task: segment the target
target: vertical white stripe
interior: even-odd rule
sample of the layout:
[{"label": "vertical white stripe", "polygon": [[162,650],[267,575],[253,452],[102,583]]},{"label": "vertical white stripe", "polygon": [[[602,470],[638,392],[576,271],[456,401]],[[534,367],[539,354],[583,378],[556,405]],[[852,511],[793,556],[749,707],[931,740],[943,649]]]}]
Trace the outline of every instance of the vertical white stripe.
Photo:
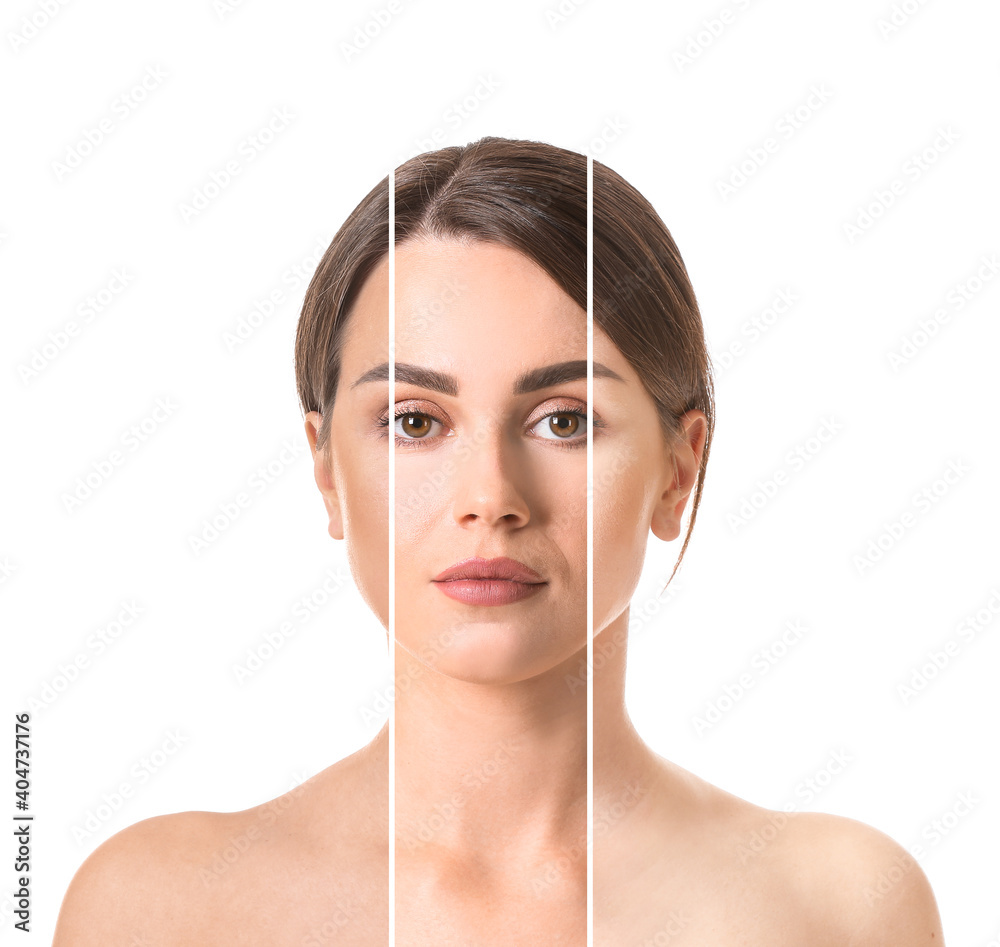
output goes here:
[{"label": "vertical white stripe", "polygon": [[594,770],[593,747],[593,688],[594,684],[593,639],[593,409],[593,157],[587,155],[587,200],[586,215],[587,237],[586,267],[587,345],[587,513],[587,753],[587,947],[593,947],[594,938],[593,921],[593,883],[594,879],[593,836],[593,790]]},{"label": "vertical white stripe", "polygon": [[388,560],[389,578],[388,582],[389,612],[389,674],[393,687],[389,715],[389,793],[388,797],[389,815],[389,858],[388,903],[389,945],[395,947],[395,722],[395,501],[395,472],[394,455],[395,425],[393,420],[395,399],[395,215],[395,174],[392,168],[389,175],[388,255],[389,271],[389,313],[388,332],[389,354],[389,413],[388,454],[389,472],[388,507],[389,537]]}]

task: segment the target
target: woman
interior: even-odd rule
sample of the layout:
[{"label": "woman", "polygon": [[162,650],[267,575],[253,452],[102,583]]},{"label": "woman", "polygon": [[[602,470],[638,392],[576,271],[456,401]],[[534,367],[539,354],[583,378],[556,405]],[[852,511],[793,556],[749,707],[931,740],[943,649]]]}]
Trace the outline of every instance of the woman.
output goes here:
[{"label": "woman", "polygon": [[[361,202],[335,237],[307,291],[296,342],[296,377],[331,537],[346,540],[352,573],[368,605],[389,627],[389,467],[395,464],[395,943],[404,944],[586,944],[586,660],[587,626],[586,441],[593,436],[594,926],[596,944],[942,944],[937,908],[923,871],[894,840],[852,819],[766,810],[718,789],[657,755],[632,728],[623,702],[628,606],[640,575],[649,531],[665,542],[678,538],[687,501],[693,499],[682,555],[699,505],[714,421],[710,368],[696,300],[678,251],[652,206],[620,176],[594,161],[593,430],[587,430],[586,167],[584,156],[536,142],[489,138],[412,158],[395,175],[395,340],[389,353],[388,181],[383,181]],[[144,820],[109,839],[83,864],[66,895],[55,944],[377,944],[388,942],[389,735],[385,727],[370,744],[271,803],[236,813],[188,812]],[[395,404],[389,405],[389,354],[395,357]]]}]

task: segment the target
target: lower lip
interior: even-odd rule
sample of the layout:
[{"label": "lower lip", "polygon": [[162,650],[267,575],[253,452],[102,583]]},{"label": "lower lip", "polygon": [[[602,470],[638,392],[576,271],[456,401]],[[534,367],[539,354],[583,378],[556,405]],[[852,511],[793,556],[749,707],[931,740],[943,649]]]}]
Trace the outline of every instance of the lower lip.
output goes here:
[{"label": "lower lip", "polygon": [[481,580],[464,579],[460,580],[438,581],[434,583],[445,595],[468,604],[490,606],[505,605],[526,599],[540,591],[546,583],[535,583],[531,584],[508,580]]}]

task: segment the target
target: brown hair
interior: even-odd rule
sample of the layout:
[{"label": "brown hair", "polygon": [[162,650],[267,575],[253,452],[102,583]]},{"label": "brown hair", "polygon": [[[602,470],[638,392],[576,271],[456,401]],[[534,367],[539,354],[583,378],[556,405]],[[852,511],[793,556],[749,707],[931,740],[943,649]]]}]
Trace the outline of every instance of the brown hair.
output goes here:
[{"label": "brown hair", "polygon": [[[395,237],[397,245],[410,238],[446,238],[499,243],[521,252],[540,265],[581,308],[586,309],[586,156],[541,142],[487,137],[467,145],[447,147],[409,159],[395,170]],[[714,427],[714,400],[711,365],[698,306],[684,263],[669,232],[651,204],[615,171],[593,160],[593,318],[635,370],[653,400],[668,444],[679,436],[679,418],[695,407],[707,414],[707,431],[687,532],[671,580],[686,550],[699,506]],[[318,410],[323,418],[316,448],[325,448],[340,371],[340,354],[352,306],[368,275],[388,253],[388,175],[353,210],[332,241],[307,288],[295,342],[296,381],[303,412]]]}]

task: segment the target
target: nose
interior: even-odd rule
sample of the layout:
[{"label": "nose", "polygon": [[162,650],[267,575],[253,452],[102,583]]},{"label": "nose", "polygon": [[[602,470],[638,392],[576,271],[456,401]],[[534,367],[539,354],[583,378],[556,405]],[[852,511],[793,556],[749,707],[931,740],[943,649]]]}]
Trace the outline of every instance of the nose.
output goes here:
[{"label": "nose", "polygon": [[525,491],[529,472],[515,445],[508,441],[506,432],[497,424],[491,429],[479,428],[474,436],[466,456],[459,460],[454,481],[455,487],[453,514],[457,524],[464,527],[473,525],[519,527],[526,525],[531,517]]}]

